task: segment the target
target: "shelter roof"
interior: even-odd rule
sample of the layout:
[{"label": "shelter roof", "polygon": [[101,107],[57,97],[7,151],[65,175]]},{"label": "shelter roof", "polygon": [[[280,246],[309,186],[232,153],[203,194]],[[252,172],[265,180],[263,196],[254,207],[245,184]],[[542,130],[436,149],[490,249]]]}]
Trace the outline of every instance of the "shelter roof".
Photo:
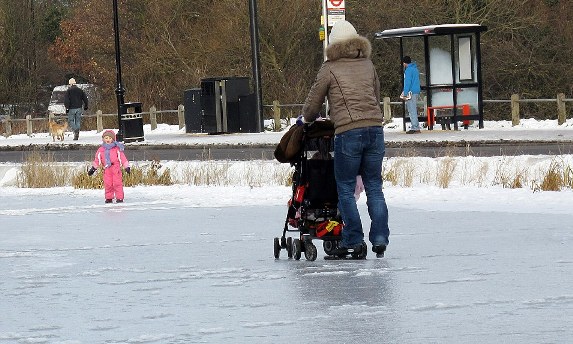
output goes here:
[{"label": "shelter roof", "polygon": [[440,35],[444,35],[464,33],[469,33],[482,32],[487,30],[487,27],[479,24],[442,24],[440,25],[434,25],[404,28],[390,29],[375,33],[375,38],[380,39],[388,38],[421,36]]}]

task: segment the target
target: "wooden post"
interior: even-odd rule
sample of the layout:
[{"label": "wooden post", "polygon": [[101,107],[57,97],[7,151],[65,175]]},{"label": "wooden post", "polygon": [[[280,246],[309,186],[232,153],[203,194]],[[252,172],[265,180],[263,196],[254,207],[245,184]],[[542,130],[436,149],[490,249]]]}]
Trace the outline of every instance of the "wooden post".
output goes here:
[{"label": "wooden post", "polygon": [[423,116],[427,116],[428,112],[428,108],[427,95],[425,95],[422,97],[423,107],[423,113],[418,115],[420,116],[419,117]]},{"label": "wooden post", "polygon": [[178,107],[178,115],[179,125],[179,129],[181,129],[185,127],[184,114],[184,105],[181,105],[181,103]]},{"label": "wooden post", "polygon": [[384,113],[383,117],[383,121],[384,123],[388,123],[392,121],[392,115],[391,110],[390,97],[384,97],[383,100],[383,113]]},{"label": "wooden post", "polygon": [[558,125],[563,125],[566,121],[566,107],[564,99],[565,99],[565,94],[560,92],[557,96],[557,101],[558,121]]},{"label": "wooden post", "polygon": [[27,135],[31,137],[32,135],[32,126],[31,115],[26,115],[26,121]]},{"label": "wooden post", "polygon": [[519,100],[520,98],[518,94],[512,94],[511,97],[511,108],[512,122],[512,126],[516,126],[519,125],[520,121],[520,117]]},{"label": "wooden post", "polygon": [[12,129],[11,120],[11,116],[9,115],[7,115],[5,121],[5,133],[6,137],[8,137],[12,135]]},{"label": "wooden post", "polygon": [[280,131],[281,127],[281,113],[280,104],[278,100],[274,100],[273,103],[273,119],[274,123],[273,130],[276,131]]},{"label": "wooden post", "polygon": [[154,105],[150,107],[150,124],[151,130],[153,130],[157,129],[157,113],[156,108]]},{"label": "wooden post", "polygon": [[98,133],[103,131],[103,127],[102,112],[101,110],[97,110],[96,113],[96,132]]}]

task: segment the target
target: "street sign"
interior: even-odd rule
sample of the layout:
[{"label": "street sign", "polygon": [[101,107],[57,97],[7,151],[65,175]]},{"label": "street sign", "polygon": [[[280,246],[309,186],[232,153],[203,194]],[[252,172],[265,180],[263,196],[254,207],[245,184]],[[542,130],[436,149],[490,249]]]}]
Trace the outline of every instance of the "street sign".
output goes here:
[{"label": "street sign", "polygon": [[337,21],[341,20],[345,20],[345,0],[327,0],[327,10],[328,26],[333,26]]}]

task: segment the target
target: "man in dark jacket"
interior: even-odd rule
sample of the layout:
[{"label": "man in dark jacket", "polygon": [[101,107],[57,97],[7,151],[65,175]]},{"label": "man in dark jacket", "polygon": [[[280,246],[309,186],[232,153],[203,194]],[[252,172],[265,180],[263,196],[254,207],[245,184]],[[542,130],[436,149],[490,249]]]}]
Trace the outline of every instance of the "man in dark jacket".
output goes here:
[{"label": "man in dark jacket", "polygon": [[330,34],[330,42],[326,49],[327,60],[322,65],[304,104],[302,114],[306,122],[314,121],[321,110],[324,97],[328,97],[329,107],[329,117],[333,121],[335,130],[334,151],[334,165],[338,196],[338,206],[344,225],[340,247],[332,254],[340,256],[351,254],[357,257],[366,257],[363,244],[364,233],[354,194],[358,174],[362,177],[366,193],[368,210],[371,220],[369,236],[373,251],[381,258],[384,254],[389,238],[388,211],[382,188],[382,164],[385,152],[384,136],[382,124],[383,118],[380,106],[380,84],[376,70],[370,58],[372,49],[368,39],[358,35],[355,29],[349,22],[343,20],[335,23]]},{"label": "man in dark jacket", "polygon": [[88,101],[87,97],[85,93],[81,88],[77,87],[75,79],[71,78],[69,81],[69,87],[65,95],[64,102],[65,107],[68,115],[68,123],[70,127],[74,133],[74,140],[78,140],[79,136],[79,132],[81,127],[81,118],[83,111],[88,109]]}]

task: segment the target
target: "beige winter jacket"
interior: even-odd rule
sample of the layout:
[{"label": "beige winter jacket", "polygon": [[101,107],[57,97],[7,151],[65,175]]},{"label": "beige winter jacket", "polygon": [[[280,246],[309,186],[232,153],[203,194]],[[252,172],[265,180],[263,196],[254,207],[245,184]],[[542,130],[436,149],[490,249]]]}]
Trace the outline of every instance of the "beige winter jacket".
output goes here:
[{"label": "beige winter jacket", "polygon": [[330,119],[334,122],[335,134],[357,128],[373,126],[382,126],[383,118],[380,106],[380,82],[375,68],[370,59],[372,49],[369,41],[364,36],[354,38],[329,45],[326,50],[327,60],[322,64],[315,81],[309,92],[302,111],[305,121],[310,122],[315,120],[322,108],[324,97],[328,98]]}]

